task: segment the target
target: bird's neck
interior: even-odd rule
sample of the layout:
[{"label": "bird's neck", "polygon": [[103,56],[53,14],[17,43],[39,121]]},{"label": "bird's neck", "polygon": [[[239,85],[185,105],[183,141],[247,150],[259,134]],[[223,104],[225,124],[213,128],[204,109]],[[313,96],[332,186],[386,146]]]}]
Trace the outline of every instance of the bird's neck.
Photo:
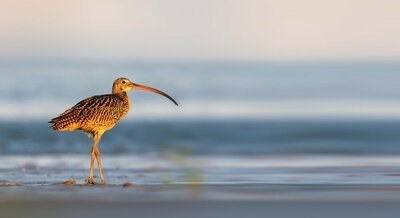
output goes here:
[{"label": "bird's neck", "polygon": [[127,92],[123,91],[119,92],[115,94],[117,95],[128,101],[129,101],[129,97]]},{"label": "bird's neck", "polygon": [[117,95],[125,99],[129,99],[127,92],[121,90],[116,92],[115,93],[113,89],[113,94],[116,95]]},{"label": "bird's neck", "polygon": [[125,93],[126,95],[126,92],[118,87],[119,86],[114,85],[112,88],[112,94],[121,94]]}]

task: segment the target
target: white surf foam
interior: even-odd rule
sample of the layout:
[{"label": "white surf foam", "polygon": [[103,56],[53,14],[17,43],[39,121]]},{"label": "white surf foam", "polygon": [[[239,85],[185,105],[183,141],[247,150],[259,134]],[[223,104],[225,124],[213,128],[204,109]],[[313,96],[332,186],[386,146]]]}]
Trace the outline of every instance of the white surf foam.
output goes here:
[{"label": "white surf foam", "polygon": [[[357,156],[316,155],[299,155],[277,156],[174,156],[167,157],[149,156],[119,155],[103,155],[102,161],[104,166],[110,169],[156,169],[169,169],[190,167],[207,168],[233,168],[246,169],[269,168],[303,168],[334,167],[396,167],[400,166],[400,156],[396,155],[379,155]],[[38,168],[57,168],[88,169],[90,155],[81,155],[69,154],[67,155],[36,155],[32,156],[26,155],[6,155],[0,156],[0,169],[27,168],[31,167]]]}]

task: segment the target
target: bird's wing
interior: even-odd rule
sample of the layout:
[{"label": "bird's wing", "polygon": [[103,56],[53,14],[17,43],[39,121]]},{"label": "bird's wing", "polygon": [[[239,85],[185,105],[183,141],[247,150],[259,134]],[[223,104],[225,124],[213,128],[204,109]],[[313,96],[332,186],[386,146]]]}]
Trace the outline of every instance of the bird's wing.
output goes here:
[{"label": "bird's wing", "polygon": [[69,117],[73,115],[80,115],[90,103],[90,102],[94,102],[92,101],[100,96],[93,96],[91,97],[90,97],[81,101],[72,107],[61,114],[55,118],[54,118],[48,123],[56,123],[61,120],[67,117]]},{"label": "bird's wing", "polygon": [[105,95],[101,96],[97,96],[96,98],[91,99],[87,105],[85,105],[83,110],[81,110],[81,114],[82,118],[89,122],[91,122],[102,125],[106,125],[115,124],[121,117],[124,113],[125,108],[123,106],[123,102],[118,96],[112,95]]},{"label": "bird's wing", "polygon": [[122,117],[126,115],[129,108],[124,105],[124,101],[117,96],[113,95],[101,95],[88,98],[80,102],[49,122],[54,124],[51,128],[55,130],[72,130],[81,129],[86,130],[95,127],[109,127],[115,125]]}]

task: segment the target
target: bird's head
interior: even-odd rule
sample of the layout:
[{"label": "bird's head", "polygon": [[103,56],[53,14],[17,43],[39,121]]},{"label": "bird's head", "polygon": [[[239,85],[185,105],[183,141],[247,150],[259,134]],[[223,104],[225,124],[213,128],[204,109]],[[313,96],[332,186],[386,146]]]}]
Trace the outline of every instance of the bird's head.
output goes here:
[{"label": "bird's head", "polygon": [[120,78],[116,80],[113,85],[113,94],[127,93],[128,92],[133,89],[135,89],[149,91],[162,95],[170,100],[176,105],[178,106],[178,103],[171,97],[165,93],[157,89],[146,86],[141,85],[133,83],[129,79],[125,78]]}]

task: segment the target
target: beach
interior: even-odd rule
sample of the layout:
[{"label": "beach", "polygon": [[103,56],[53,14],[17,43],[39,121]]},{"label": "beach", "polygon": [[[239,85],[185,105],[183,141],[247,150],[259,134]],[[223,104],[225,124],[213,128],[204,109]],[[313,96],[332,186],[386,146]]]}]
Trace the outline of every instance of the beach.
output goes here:
[{"label": "beach", "polygon": [[[123,217],[237,217],[260,217],[273,216],[298,217],[395,217],[400,207],[400,177],[399,170],[400,156],[319,156],[297,156],[205,157],[187,157],[180,159],[156,157],[141,157],[126,155],[104,158],[104,162],[107,181],[107,185],[88,186],[84,184],[87,173],[87,155],[61,155],[15,156],[2,156],[3,163],[9,162],[8,166],[0,164],[0,175],[2,179],[0,187],[0,206],[2,213],[10,217],[69,217],[73,216],[106,217],[114,216]],[[68,180],[75,180],[76,184],[63,184]]]},{"label": "beach", "polygon": [[[91,139],[85,137],[83,133],[60,133],[49,131],[47,125],[37,122],[6,122],[0,124],[0,140],[2,151],[0,166],[0,210],[9,217],[134,217],[235,217],[396,217],[400,208],[400,150],[397,145],[398,135],[396,130],[400,123],[392,121],[360,121],[356,122],[330,121],[198,121],[174,122],[170,121],[154,122],[141,121],[124,123],[105,137],[100,147],[103,152],[102,159],[107,185],[85,186],[89,168]],[[101,182],[96,168],[95,181]]]},{"label": "beach", "polygon": [[[58,199],[27,201],[15,201],[1,202],[0,207],[2,214],[6,217],[79,217],[83,216],[88,217],[154,217],[179,218],[190,217],[198,218],[205,217],[271,217],[291,217],[310,218],[325,217],[329,218],[338,217],[381,217],[386,218],[393,217],[397,217],[400,204],[399,200],[337,200],[304,199],[302,200],[244,200],[232,199],[227,200],[183,199],[164,199],[144,200],[139,197],[129,200],[123,200],[111,201],[94,199],[88,200],[82,200],[77,196],[72,200],[62,200]],[[365,192],[347,191],[348,194],[364,195]],[[372,195],[378,195],[383,194],[380,192],[376,192]],[[324,191],[319,194],[326,194]]]}]

